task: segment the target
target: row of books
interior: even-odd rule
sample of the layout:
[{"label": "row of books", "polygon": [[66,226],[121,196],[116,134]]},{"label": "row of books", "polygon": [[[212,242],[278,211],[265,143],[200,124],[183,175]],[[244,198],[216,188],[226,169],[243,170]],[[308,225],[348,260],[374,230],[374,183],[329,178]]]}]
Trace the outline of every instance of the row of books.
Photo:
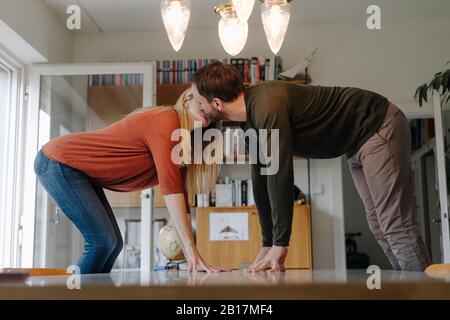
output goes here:
[{"label": "row of books", "polygon": [[434,119],[415,119],[410,121],[411,135],[412,150],[417,150],[419,149],[435,136]]},{"label": "row of books", "polygon": [[[197,70],[203,66],[218,60],[216,59],[186,59],[184,60],[166,60],[156,61],[157,69],[157,84],[179,84],[188,83],[191,81],[192,77]],[[227,61],[221,61],[225,63]]]},{"label": "row of books", "polygon": [[220,178],[214,190],[208,194],[197,194],[197,207],[225,207],[248,206],[255,205],[253,194],[251,178],[250,180],[229,179],[227,176],[223,182]]},{"label": "row of books", "polygon": [[254,84],[261,81],[270,80],[275,80],[279,79],[279,75],[282,71],[282,58],[278,56],[268,58],[251,57],[250,59],[246,58],[230,59],[230,63],[234,66],[239,70],[244,83]]},{"label": "row of books", "polygon": [[262,57],[243,58],[220,59],[196,59],[174,60],[161,60],[156,62],[157,66],[157,84],[181,84],[190,82],[194,73],[203,66],[215,61],[221,61],[227,64],[231,64],[239,70],[244,82],[253,84],[261,81],[278,79],[279,75],[282,71],[282,58],[278,56],[268,58]]},{"label": "row of books", "polygon": [[107,86],[132,86],[136,85],[138,86],[143,84],[143,78],[142,74],[102,74],[98,75],[89,75],[88,80],[88,84],[90,87]]}]

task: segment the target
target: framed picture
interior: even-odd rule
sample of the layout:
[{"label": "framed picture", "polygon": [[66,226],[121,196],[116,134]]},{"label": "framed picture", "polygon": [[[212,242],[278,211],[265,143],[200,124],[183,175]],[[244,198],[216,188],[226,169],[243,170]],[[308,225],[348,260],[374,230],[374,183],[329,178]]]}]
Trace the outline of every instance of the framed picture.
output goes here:
[{"label": "framed picture", "polygon": [[249,240],[249,216],[248,212],[211,212],[209,217],[209,221],[210,241],[236,241]]}]

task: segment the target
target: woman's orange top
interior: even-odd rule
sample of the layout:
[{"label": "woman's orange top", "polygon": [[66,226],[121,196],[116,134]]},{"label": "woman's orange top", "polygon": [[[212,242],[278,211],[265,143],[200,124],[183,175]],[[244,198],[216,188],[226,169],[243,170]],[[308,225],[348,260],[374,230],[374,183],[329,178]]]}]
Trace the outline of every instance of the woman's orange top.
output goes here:
[{"label": "woman's orange top", "polygon": [[179,166],[171,160],[171,153],[173,148],[178,142],[170,140],[173,131],[180,128],[180,122],[177,112],[170,107],[156,107],[143,112],[132,114],[103,129],[90,132],[68,134],[54,139],[43,146],[43,151],[49,158],[60,162],[83,172],[89,176],[94,184],[113,191],[128,192],[142,190],[159,184],[163,195],[184,193],[186,195],[181,172]]}]

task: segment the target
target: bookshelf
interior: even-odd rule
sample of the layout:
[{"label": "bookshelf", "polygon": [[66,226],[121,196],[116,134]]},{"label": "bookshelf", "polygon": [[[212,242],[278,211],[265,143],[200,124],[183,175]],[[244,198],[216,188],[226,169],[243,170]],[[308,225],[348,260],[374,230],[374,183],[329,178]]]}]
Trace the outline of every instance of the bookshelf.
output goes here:
[{"label": "bookshelf", "polygon": [[236,67],[240,72],[244,83],[250,83],[254,84],[260,81],[279,79],[277,78],[282,69],[282,58],[279,56],[271,56],[269,57],[233,58],[218,59],[212,58],[202,59],[162,60],[156,61],[157,70],[156,77],[157,84],[178,84],[189,83],[194,73],[200,68],[212,62],[219,61],[225,64],[230,64]]},{"label": "bookshelf", "polygon": [[[179,60],[173,61],[163,60],[157,62],[157,105],[174,104],[182,93],[191,86],[189,82],[196,69],[208,63],[218,59],[189,59],[187,60]],[[276,57],[268,59],[262,58],[257,64],[253,63],[253,67],[257,66],[258,72],[251,68],[251,63],[256,58],[242,59],[225,59],[219,60],[225,63],[230,63],[235,65],[241,73],[243,79],[245,79],[244,86],[250,86],[264,82],[264,78],[273,79],[277,79],[282,67],[282,61],[280,57]],[[227,166],[248,164],[250,159],[248,155],[242,156],[224,154],[223,165]],[[155,208],[165,208],[165,202],[157,186],[155,189]],[[221,123],[223,128],[240,128],[240,123],[236,121],[225,120]],[[196,195],[188,190],[189,202],[190,206],[195,208],[196,204]],[[289,82],[304,85],[308,84],[308,79],[289,80]],[[236,66],[241,65],[242,67]]]}]

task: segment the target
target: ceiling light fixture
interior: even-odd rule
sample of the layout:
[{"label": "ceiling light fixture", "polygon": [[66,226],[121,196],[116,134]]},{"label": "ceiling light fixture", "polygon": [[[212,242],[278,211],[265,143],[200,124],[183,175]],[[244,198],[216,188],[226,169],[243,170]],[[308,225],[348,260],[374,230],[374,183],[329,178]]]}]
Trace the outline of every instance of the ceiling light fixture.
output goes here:
[{"label": "ceiling light fixture", "polygon": [[160,5],[164,26],[171,44],[174,50],[178,52],[182,46],[190,19],[191,5],[189,0],[162,0]]},{"label": "ceiling light fixture", "polygon": [[228,3],[226,4],[220,4],[215,7],[214,11],[216,14],[221,16],[218,26],[219,37],[222,45],[227,53],[234,56],[241,52],[245,45],[248,35],[248,25],[247,21],[241,21],[238,17],[236,11],[232,3]]},{"label": "ceiling light fixture", "polygon": [[254,6],[255,0],[232,0],[232,4],[233,4],[236,10],[238,16],[241,21],[248,21],[249,18],[252,12]]},{"label": "ceiling light fixture", "polygon": [[261,7],[261,14],[263,25],[267,40],[271,49],[274,54],[277,54],[281,47],[283,43],[286,33],[290,17],[290,5],[289,3],[293,0],[259,0],[262,2]]}]

